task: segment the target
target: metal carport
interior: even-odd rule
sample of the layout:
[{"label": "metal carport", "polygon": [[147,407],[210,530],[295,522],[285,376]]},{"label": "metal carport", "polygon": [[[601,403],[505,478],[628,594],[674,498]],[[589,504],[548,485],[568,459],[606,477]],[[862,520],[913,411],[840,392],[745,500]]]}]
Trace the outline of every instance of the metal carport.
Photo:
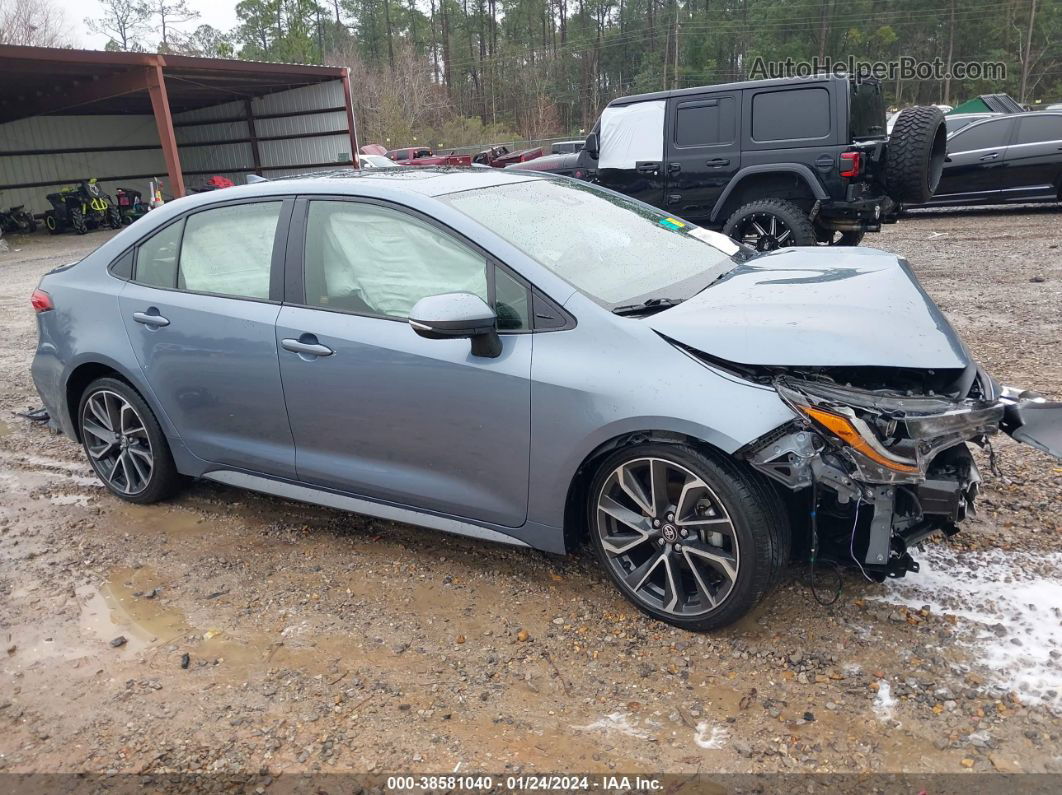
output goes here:
[{"label": "metal carport", "polygon": [[3,206],[22,203],[36,212],[47,206],[45,195],[67,184],[94,177],[110,192],[121,183],[134,183],[142,190],[150,178],[168,177],[168,192],[177,197],[215,173],[242,182],[248,173],[273,176],[344,164],[356,166],[357,146],[348,72],[345,67],[266,63],[157,54],[56,49],[0,45],[0,188]]}]

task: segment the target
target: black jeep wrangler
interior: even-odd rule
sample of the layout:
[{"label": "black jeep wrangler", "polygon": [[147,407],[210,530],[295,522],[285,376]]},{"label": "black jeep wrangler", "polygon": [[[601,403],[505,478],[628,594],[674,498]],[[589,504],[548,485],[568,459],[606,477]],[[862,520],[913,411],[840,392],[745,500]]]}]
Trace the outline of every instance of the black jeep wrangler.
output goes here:
[{"label": "black jeep wrangler", "polygon": [[588,138],[578,162],[598,183],[705,226],[713,227],[761,251],[785,246],[826,244],[857,245],[865,234],[897,219],[900,203],[927,202],[939,182],[945,156],[946,131],[941,110],[931,106],[910,107],[899,115],[890,137],[886,132],[886,109],[879,81],[821,74],[811,77],[742,82],[623,97],[608,104]]}]

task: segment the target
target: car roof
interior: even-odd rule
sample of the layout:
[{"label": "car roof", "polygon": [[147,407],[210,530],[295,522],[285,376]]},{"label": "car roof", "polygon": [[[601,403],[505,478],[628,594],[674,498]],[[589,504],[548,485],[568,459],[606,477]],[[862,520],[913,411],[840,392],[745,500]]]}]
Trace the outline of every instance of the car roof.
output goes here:
[{"label": "car roof", "polygon": [[515,172],[489,167],[398,167],[390,169],[357,170],[350,168],[285,177],[190,196],[167,203],[168,207],[176,205],[187,209],[193,202],[204,204],[246,197],[304,193],[333,194],[351,193],[357,195],[386,197],[403,193],[434,197],[464,191],[543,179],[552,179],[547,175],[538,175],[528,172]]},{"label": "car roof", "polygon": [[742,81],[723,84],[708,85],[674,90],[662,91],[622,97],[613,100],[609,103],[610,107],[627,105],[645,101],[661,100],[673,97],[680,97],[698,95],[708,92],[729,91],[757,88],[784,87],[816,82],[827,83],[833,81],[848,81],[849,77],[826,74],[817,74],[806,77],[793,77]]}]

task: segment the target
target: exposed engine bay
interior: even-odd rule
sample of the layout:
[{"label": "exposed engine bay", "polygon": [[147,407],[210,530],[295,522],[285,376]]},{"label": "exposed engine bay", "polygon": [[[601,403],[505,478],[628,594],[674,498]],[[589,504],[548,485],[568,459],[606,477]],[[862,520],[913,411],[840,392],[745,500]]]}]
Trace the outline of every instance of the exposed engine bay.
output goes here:
[{"label": "exposed engine bay", "polygon": [[[968,443],[984,448],[995,466],[991,437],[1001,430],[1059,456],[1058,434],[1062,419],[1062,404],[1050,402],[1035,394],[1002,387],[976,366],[944,372],[891,370],[887,368],[750,368],[738,365],[744,378],[773,386],[798,419],[739,451],[750,465],[795,493],[810,490],[809,508],[812,560],[820,545],[825,555],[838,562],[858,565],[873,580],[902,576],[919,568],[907,550],[937,531],[950,536],[973,510],[981,479]],[[1036,430],[1036,439],[1028,432],[1031,424]]]}]

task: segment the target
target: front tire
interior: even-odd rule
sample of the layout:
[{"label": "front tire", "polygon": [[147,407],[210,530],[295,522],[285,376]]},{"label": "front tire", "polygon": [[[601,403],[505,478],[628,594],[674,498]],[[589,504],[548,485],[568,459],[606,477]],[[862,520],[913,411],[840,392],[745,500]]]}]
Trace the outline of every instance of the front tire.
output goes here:
[{"label": "front tire", "polygon": [[765,199],[751,202],[740,207],[728,218],[722,230],[724,234],[763,252],[791,246],[813,246],[817,244],[815,228],[805,212],[794,203],[781,199]]},{"label": "front tire", "polygon": [[712,631],[735,622],[753,608],[776,582],[789,556],[790,528],[778,496],[762,477],[721,456],[710,455],[687,445],[648,443],[623,448],[604,459],[589,488],[587,509],[590,532],[599,561],[621,593],[641,611],[654,618],[690,631]]},{"label": "front tire", "polygon": [[69,212],[69,221],[70,225],[75,232],[80,235],[85,235],[88,231],[87,224],[83,212],[78,208],[72,208]]},{"label": "front tire", "polygon": [[78,417],[81,440],[91,466],[108,490],[123,500],[140,504],[153,503],[171,496],[176,490],[180,481],[167,441],[153,413],[138,393],[124,382],[114,378],[101,378],[92,382],[84,392],[79,404]]}]

